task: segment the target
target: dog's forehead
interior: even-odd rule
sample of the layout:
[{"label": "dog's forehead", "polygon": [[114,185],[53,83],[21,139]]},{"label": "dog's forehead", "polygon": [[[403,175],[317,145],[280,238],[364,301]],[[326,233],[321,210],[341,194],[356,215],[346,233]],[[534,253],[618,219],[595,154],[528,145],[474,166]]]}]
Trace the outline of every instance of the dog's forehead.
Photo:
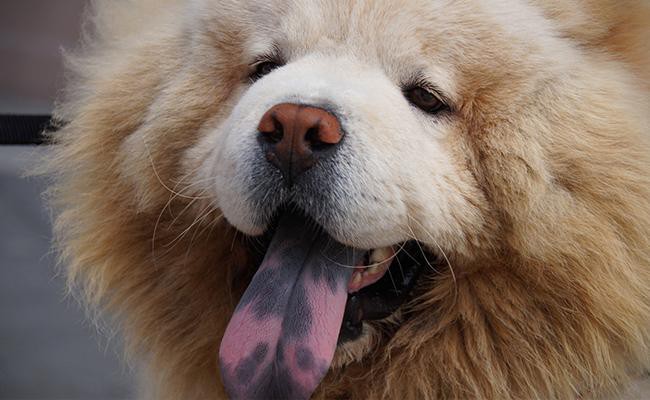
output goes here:
[{"label": "dog's forehead", "polygon": [[430,5],[424,6],[418,1],[405,1],[398,3],[382,0],[359,0],[346,2],[326,0],[315,2],[294,2],[292,7],[287,10],[280,22],[280,32],[288,43],[293,45],[296,52],[304,52],[316,48],[326,51],[328,47],[352,50],[357,55],[373,56],[378,54],[399,56],[403,53],[419,50],[424,28],[431,25],[428,20]]},{"label": "dog's forehead", "polygon": [[278,45],[289,59],[316,51],[342,50],[354,53],[356,57],[381,58],[382,63],[399,62],[420,58],[437,59],[444,63],[458,64],[490,52],[489,47],[504,49],[535,43],[549,31],[545,20],[528,2],[517,0],[493,0],[489,2],[474,0],[310,0],[194,0],[193,14],[200,14],[204,23],[214,27],[220,25],[248,36],[243,52],[251,55],[262,53],[274,44]]}]

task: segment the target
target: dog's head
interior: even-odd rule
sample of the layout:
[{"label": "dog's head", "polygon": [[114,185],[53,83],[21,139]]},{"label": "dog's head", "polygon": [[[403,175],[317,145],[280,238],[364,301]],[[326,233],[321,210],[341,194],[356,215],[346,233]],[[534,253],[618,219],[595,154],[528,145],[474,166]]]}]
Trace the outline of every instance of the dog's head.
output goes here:
[{"label": "dog's head", "polygon": [[[495,20],[470,30],[459,28],[468,24],[461,9],[450,13],[443,4],[416,2],[399,7],[372,2],[363,5],[294,3],[273,5],[205,19],[218,11],[205,1],[193,11],[211,27],[218,21],[235,21],[232,31],[246,33],[238,42],[239,81],[218,117],[204,125],[201,141],[188,152],[194,164],[197,193],[208,196],[229,223],[246,235],[269,237],[260,244],[266,256],[240,304],[222,343],[222,370],[231,392],[255,390],[265,393],[272,389],[254,387],[269,364],[282,371],[276,383],[290,393],[298,378],[301,387],[314,387],[327,369],[337,342],[341,349],[337,364],[359,359],[380,340],[370,320],[399,327],[403,303],[410,299],[419,274],[434,275],[458,257],[475,258],[479,250],[489,247],[490,207],[473,168],[478,156],[471,149],[471,135],[475,135],[469,117],[471,99],[489,88],[463,86],[471,78],[489,71],[490,85],[503,88],[506,79],[512,93],[495,93],[486,113],[506,113],[532,93],[518,85],[516,75],[534,67],[531,62],[507,53],[493,60],[487,47],[514,46],[522,54],[526,50],[510,43],[516,35],[489,35],[498,42],[476,41]],[[342,289],[330,294],[302,275],[324,262],[339,275]],[[298,338],[287,326],[305,323],[304,333]],[[313,225],[324,233],[302,241],[297,239],[308,235]],[[309,303],[307,309],[295,309],[294,302]],[[279,277],[282,268],[295,271]],[[259,351],[256,367],[250,358]],[[449,25],[459,27],[451,36]],[[237,27],[238,18],[247,22]]]},{"label": "dog's head", "polygon": [[[389,346],[422,344],[435,333],[436,309],[455,304],[455,280],[465,274],[523,263],[519,275],[545,272],[528,266],[560,260],[576,240],[574,223],[595,231],[602,216],[592,213],[592,203],[606,214],[622,203],[619,194],[621,161],[636,142],[618,134],[622,125],[634,130],[642,116],[631,114],[627,74],[604,60],[596,62],[582,53],[540,9],[519,1],[480,2],[428,1],[196,1],[170,8],[155,32],[139,37],[132,35],[106,52],[98,65],[81,67],[93,72],[90,107],[79,101],[72,105],[70,132],[101,126],[114,133],[108,138],[87,132],[83,150],[95,156],[81,155],[82,144],[66,155],[93,166],[91,171],[74,171],[76,181],[98,186],[91,178],[107,173],[103,182],[119,182],[118,204],[131,204],[134,210],[120,212],[120,224],[140,224],[135,236],[168,231],[173,246],[191,230],[219,224],[207,237],[243,248],[245,262],[219,260],[248,286],[226,331],[221,353],[222,373],[232,393],[271,389],[248,383],[267,380],[267,366],[273,365],[281,393],[312,391],[327,369],[337,347],[336,367],[388,352]],[[192,238],[182,254],[207,254]],[[184,258],[159,255],[167,263],[177,263]],[[102,212],[104,222],[117,218],[107,214],[112,205]],[[104,153],[90,147],[102,140]],[[225,235],[230,226],[243,235]],[[614,139],[621,147],[604,149]],[[99,117],[108,104],[114,110]],[[111,59],[115,54],[128,56],[118,61]],[[174,202],[182,204],[167,215]]]}]

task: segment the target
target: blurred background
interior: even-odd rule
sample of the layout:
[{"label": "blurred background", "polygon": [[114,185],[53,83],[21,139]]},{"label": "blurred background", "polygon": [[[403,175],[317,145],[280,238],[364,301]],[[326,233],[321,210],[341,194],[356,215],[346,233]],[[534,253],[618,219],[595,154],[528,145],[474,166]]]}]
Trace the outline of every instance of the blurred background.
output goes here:
[{"label": "blurred background", "polygon": [[[22,178],[24,170],[40,160],[46,148],[0,145],[0,399],[132,399],[135,394],[133,373],[121,360],[120,339],[99,334],[86,320],[82,310],[74,300],[65,296],[64,278],[58,274],[50,248],[51,232],[50,217],[41,200],[44,183],[41,179]],[[61,49],[75,49],[79,34],[80,20],[87,0],[0,0],[0,113],[49,113],[63,82]]]}]

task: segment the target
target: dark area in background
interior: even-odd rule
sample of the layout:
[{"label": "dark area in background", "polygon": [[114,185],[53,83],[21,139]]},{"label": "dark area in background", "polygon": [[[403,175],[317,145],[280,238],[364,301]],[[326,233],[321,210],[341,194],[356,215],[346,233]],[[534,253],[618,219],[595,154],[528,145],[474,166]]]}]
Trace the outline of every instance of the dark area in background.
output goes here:
[{"label": "dark area in background", "polygon": [[[31,147],[0,147],[0,399],[64,399],[68,400],[125,399],[135,397],[133,373],[121,362],[119,340],[98,334],[85,317],[81,307],[72,299],[65,296],[65,280],[57,271],[50,247],[51,234],[50,217],[40,198],[45,186],[43,179],[21,178],[23,171],[39,161],[47,149]],[[86,0],[0,0],[0,113],[49,113],[63,83],[62,48],[74,48],[79,36],[80,19]]]}]

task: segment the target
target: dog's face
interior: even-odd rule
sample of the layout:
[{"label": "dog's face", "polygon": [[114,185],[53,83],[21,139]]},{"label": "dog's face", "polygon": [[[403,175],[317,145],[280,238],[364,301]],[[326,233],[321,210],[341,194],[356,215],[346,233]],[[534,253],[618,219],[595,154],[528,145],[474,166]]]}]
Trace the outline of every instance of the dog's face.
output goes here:
[{"label": "dog's face", "polygon": [[[465,238],[457,239],[462,232],[477,230],[483,222],[476,206],[469,200],[480,196],[458,136],[463,134],[463,122],[459,115],[459,73],[448,49],[441,49],[432,40],[454,46],[450,41],[467,38],[441,39],[446,34],[432,16],[443,10],[431,4],[406,4],[391,11],[388,6],[375,3],[354,6],[328,2],[320,4],[273,6],[245,17],[253,19],[245,27],[249,35],[241,42],[244,64],[251,67],[242,73],[252,76],[247,83],[246,76],[229,101],[227,116],[210,126],[199,149],[208,152],[201,161],[200,179],[213,178],[209,191],[229,222],[246,234],[259,235],[265,232],[278,208],[289,202],[299,207],[330,233],[336,240],[355,247],[368,249],[394,245],[415,237],[458,249]],[[307,142],[309,166],[285,173],[268,159],[276,146],[260,136],[260,123],[268,111],[284,103],[318,108],[336,120],[341,137],[335,144],[320,145],[307,138],[294,139]],[[283,130],[295,129],[291,121]]]},{"label": "dog's face", "polygon": [[[479,239],[486,223],[485,209],[489,208],[477,177],[480,154],[472,147],[472,135],[479,136],[482,121],[492,117],[508,119],[536,89],[535,81],[543,79],[563,60],[556,54],[565,50],[546,35],[544,21],[534,10],[519,4],[495,4],[486,9],[479,4],[451,4],[447,2],[410,1],[393,4],[375,1],[340,4],[336,2],[249,4],[232,7],[197,1],[190,20],[196,25],[193,68],[214,69],[204,61],[213,56],[217,62],[235,66],[239,81],[232,86],[218,118],[203,126],[203,138],[189,154],[189,165],[194,168],[202,192],[210,194],[229,222],[247,235],[260,235],[266,232],[278,208],[290,202],[312,217],[338,241],[363,249],[391,246],[415,238],[429,245],[471,257],[475,248],[484,246]],[[278,163],[274,140],[260,131],[261,121],[273,107],[286,104],[314,107],[335,119],[341,136],[336,143],[313,143],[305,130],[299,140],[306,142],[309,167],[300,167],[287,175]]]},{"label": "dog's face", "polygon": [[[151,306],[131,314],[150,317],[158,309],[177,310],[176,330],[163,314],[139,331],[165,326],[171,338],[198,319],[180,322],[222,299],[221,306],[202,326],[205,334],[229,317],[219,361],[227,388],[239,398],[278,389],[277,396],[310,394],[332,363],[336,367],[371,358],[390,358],[391,348],[408,347],[411,358],[440,333],[442,324],[465,320],[483,324],[472,303],[475,294],[494,312],[543,308],[539,318],[552,314],[547,299],[528,298],[518,285],[534,276],[542,297],[566,282],[567,289],[557,308],[563,310],[585,278],[582,260],[610,265],[599,235],[615,220],[636,226],[627,215],[644,220],[631,201],[618,196],[642,186],[625,161],[637,141],[618,132],[636,132],[644,123],[627,76],[613,64],[585,55],[537,6],[525,1],[339,0],[304,1],[170,0],[166,15],[145,38],[134,37],[107,51],[102,64],[82,66],[94,79],[89,102],[69,105],[77,122],[66,129],[86,135],[69,145],[67,167],[71,187],[93,190],[86,197],[64,199],[83,219],[76,228],[69,215],[60,225],[77,260],[73,270],[81,270],[87,261],[104,267],[88,277],[90,287],[99,292],[122,286],[127,299],[132,281],[160,292],[140,298]],[[229,242],[219,248],[245,248],[245,262],[223,251],[218,253],[200,246],[200,237]],[[178,354],[197,343],[210,350],[213,343],[197,331],[178,340]],[[489,277],[459,294],[456,279],[471,275]],[[243,295],[232,318],[222,311],[230,292]],[[170,238],[169,248],[152,256],[160,235]],[[274,366],[275,384],[286,388],[268,387],[268,366]],[[147,269],[152,259],[167,267],[164,271]],[[508,290],[507,306],[491,301]],[[215,265],[234,269],[230,275],[214,273]],[[128,249],[116,255],[105,249],[113,247]],[[90,238],[103,234],[105,247]],[[188,248],[180,251],[175,244],[185,240]],[[115,195],[115,204],[107,201],[107,190]],[[125,300],[126,311],[140,307]],[[508,329],[527,325],[515,320]],[[112,58],[112,52],[133,57]]]},{"label": "dog's face", "polygon": [[[218,114],[202,125],[200,140],[185,153],[184,165],[196,192],[213,204],[234,227],[249,236],[272,235],[282,212],[296,208],[338,243],[368,252],[366,261],[349,266],[378,265],[380,270],[351,276],[348,289],[351,297],[387,289],[397,281],[412,272],[414,261],[396,258],[394,253],[409,252],[427,269],[445,269],[438,264],[476,262],[491,251],[498,227],[493,224],[499,205],[487,199],[481,140],[486,140],[483,121],[512,120],[537,89],[536,81],[551,78],[561,61],[562,46],[545,33],[544,21],[532,8],[507,2],[486,7],[480,2],[442,2],[422,1],[388,2],[374,1],[256,2],[217,5],[210,1],[195,1],[190,13],[192,50],[186,63],[200,75],[213,70],[215,82],[230,82]],[[399,327],[403,302],[413,297],[406,293],[379,314],[368,305],[346,310],[338,364],[360,359],[379,342],[368,320],[381,319]],[[500,151],[516,153],[545,174],[535,138],[530,138],[530,148],[518,147],[527,138],[513,128]],[[508,190],[522,190],[514,180]],[[234,346],[243,354],[251,349]],[[383,276],[385,285],[375,284]]]}]

